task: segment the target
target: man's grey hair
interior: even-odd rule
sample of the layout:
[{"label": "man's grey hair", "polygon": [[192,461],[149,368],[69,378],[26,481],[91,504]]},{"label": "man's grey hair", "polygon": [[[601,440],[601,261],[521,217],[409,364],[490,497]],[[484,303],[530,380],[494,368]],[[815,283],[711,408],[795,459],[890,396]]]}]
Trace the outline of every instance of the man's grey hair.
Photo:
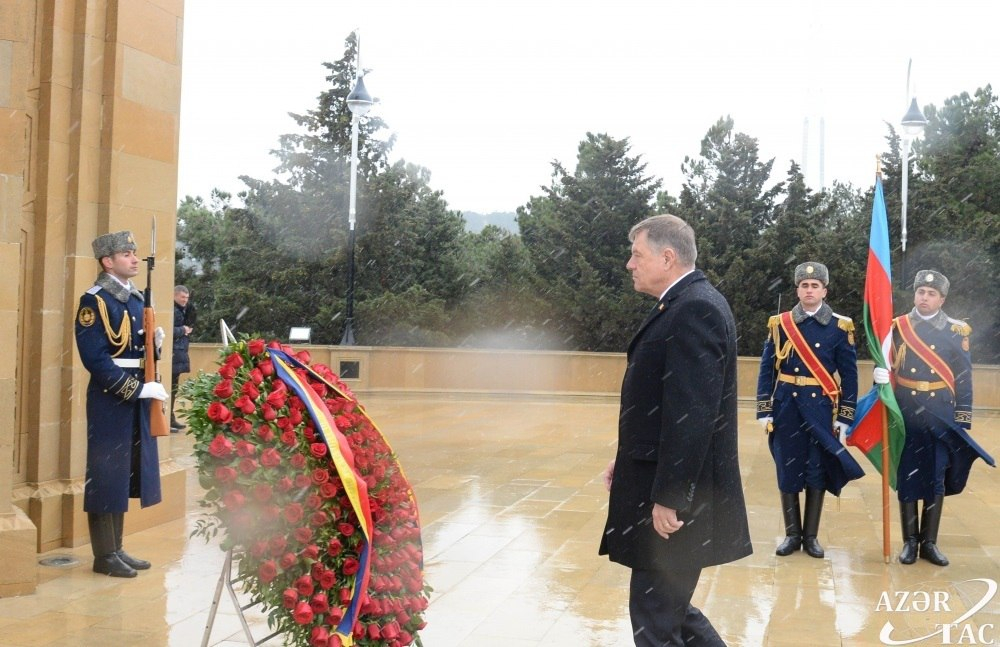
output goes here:
[{"label": "man's grey hair", "polygon": [[632,227],[628,236],[629,242],[634,242],[637,236],[642,232],[646,232],[647,240],[651,248],[658,252],[670,247],[676,253],[679,263],[685,266],[694,267],[697,257],[697,250],[693,228],[681,218],[668,214],[662,214],[647,218]]},{"label": "man's grey hair", "polygon": [[175,286],[174,287],[174,291],[175,295],[177,293],[190,294],[189,290],[186,286],[182,285],[177,285]]}]

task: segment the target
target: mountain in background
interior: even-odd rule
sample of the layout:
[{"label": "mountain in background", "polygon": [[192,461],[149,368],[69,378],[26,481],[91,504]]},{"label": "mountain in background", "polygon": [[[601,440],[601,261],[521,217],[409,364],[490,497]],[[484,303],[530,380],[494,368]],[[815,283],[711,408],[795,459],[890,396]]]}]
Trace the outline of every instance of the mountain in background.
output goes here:
[{"label": "mountain in background", "polygon": [[515,234],[519,232],[518,226],[516,222],[516,213],[512,212],[494,212],[487,214],[481,214],[474,212],[466,211],[462,213],[466,223],[466,230],[478,233],[487,225],[494,225]]}]

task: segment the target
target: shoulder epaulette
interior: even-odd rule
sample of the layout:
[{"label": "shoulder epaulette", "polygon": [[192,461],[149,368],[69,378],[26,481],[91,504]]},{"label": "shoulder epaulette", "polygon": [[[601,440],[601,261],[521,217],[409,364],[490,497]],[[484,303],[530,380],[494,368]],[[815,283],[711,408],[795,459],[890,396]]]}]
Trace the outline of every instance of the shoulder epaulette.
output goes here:
[{"label": "shoulder epaulette", "polygon": [[951,325],[951,330],[963,336],[969,336],[971,333],[971,326],[967,322],[949,317],[948,320]]},{"label": "shoulder epaulette", "polygon": [[835,311],[832,315],[838,319],[838,327],[846,332],[854,332],[854,327],[853,320],[849,317],[844,316],[837,314]]},{"label": "shoulder epaulette", "polygon": [[95,285],[86,291],[87,294],[96,295],[101,289],[101,287],[97,285]]}]

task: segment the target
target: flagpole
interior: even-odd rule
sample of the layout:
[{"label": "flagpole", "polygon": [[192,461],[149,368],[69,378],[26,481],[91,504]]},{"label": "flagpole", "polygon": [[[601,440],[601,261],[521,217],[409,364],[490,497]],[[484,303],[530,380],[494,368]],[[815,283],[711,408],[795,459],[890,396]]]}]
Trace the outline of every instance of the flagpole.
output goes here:
[{"label": "flagpole", "polygon": [[882,442],[881,453],[883,470],[881,470],[882,488],[882,516],[883,538],[883,556],[886,564],[890,564],[890,518],[889,473],[889,444],[888,421],[888,412],[883,412],[882,427]]}]

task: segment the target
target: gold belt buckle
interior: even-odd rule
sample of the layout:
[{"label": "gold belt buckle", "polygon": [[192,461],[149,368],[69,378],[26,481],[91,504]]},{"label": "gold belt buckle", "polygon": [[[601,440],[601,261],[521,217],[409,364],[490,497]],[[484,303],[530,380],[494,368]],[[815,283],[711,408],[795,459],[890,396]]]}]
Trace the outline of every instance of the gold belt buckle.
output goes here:
[{"label": "gold belt buckle", "polygon": [[930,391],[930,385],[929,381],[917,381],[916,390],[922,392],[926,392]]},{"label": "gold belt buckle", "polygon": [[798,386],[806,386],[808,378],[804,376],[795,376],[795,384]]}]

